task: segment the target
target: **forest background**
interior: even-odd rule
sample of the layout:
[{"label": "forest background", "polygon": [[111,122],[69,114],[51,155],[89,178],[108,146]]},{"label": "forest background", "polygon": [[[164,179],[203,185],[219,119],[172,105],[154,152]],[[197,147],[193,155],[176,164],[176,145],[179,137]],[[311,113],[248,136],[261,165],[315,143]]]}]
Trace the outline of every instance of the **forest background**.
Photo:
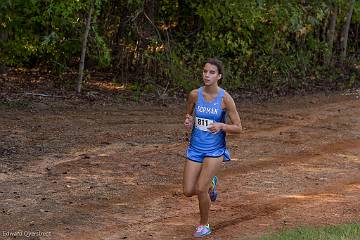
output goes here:
[{"label": "forest background", "polygon": [[328,0],[322,1],[300,0],[281,1],[259,0],[120,0],[89,0],[85,1],[73,0],[5,0],[0,2],[0,72],[4,73],[15,68],[37,69],[59,76],[72,72],[74,77],[69,79],[63,78],[63,85],[70,85],[79,93],[94,73],[104,74],[104,81],[109,81],[121,88],[137,92],[139,96],[143,93],[156,93],[157,96],[182,94],[199,85],[203,62],[210,57],[217,57],[224,62],[226,71],[223,86],[230,91],[250,95],[255,94],[269,96],[351,88],[359,86],[360,66],[360,1],[350,0]]}]

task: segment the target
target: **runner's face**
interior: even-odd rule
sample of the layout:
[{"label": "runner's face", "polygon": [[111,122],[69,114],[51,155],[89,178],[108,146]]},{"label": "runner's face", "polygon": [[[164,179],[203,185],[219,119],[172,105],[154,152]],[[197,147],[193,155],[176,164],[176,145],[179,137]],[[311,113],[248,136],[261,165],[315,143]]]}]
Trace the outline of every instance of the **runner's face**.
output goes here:
[{"label": "runner's face", "polygon": [[203,77],[204,85],[211,85],[216,84],[219,79],[221,79],[221,74],[219,74],[217,66],[213,65],[209,63],[206,63],[203,70]]}]

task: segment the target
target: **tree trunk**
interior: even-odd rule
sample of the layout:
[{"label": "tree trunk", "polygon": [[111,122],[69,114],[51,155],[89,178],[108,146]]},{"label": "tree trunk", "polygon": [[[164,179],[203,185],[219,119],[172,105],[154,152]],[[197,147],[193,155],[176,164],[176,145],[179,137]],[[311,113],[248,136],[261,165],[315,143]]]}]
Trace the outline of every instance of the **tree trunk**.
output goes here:
[{"label": "tree trunk", "polygon": [[351,3],[349,10],[347,14],[346,22],[343,28],[343,29],[341,37],[341,56],[340,56],[342,63],[345,59],[347,54],[347,47],[348,37],[350,26],[352,16],[354,5],[355,0],[352,0]]},{"label": "tree trunk", "polygon": [[337,7],[333,7],[330,14],[330,23],[329,28],[327,34],[327,40],[329,48],[329,52],[328,53],[325,57],[325,62],[328,66],[331,62],[331,61],[333,53],[333,44],[335,39],[336,31],[336,27],[337,11],[338,11]]},{"label": "tree trunk", "polygon": [[[8,38],[8,36],[6,32],[2,31],[0,33],[0,41],[2,42],[6,42]],[[6,67],[4,62],[0,61],[0,74],[2,74],[6,73]]]},{"label": "tree trunk", "polygon": [[94,9],[94,5],[93,1],[92,1],[88,16],[86,23],[85,33],[84,31],[82,46],[80,63],[79,68],[79,75],[76,88],[76,91],[78,94],[81,93],[82,82],[83,78],[84,68],[85,61],[86,51],[88,36],[91,24],[92,13]]},{"label": "tree trunk", "polygon": [[360,53],[360,48],[359,50],[360,43],[359,30],[360,24],[356,24],[355,35],[355,40],[356,44],[355,47],[355,51]]},{"label": "tree trunk", "polygon": [[155,31],[154,26],[155,28],[155,19],[156,13],[157,1],[155,0],[146,0],[144,3],[144,12],[145,16],[144,18],[143,33],[142,33],[144,38],[147,39],[148,39],[154,35]]},{"label": "tree trunk", "polygon": [[188,17],[187,12],[187,8],[186,1],[184,0],[178,0],[178,11],[177,15],[178,19],[177,24],[177,29],[181,29],[185,24],[186,18]]},{"label": "tree trunk", "polygon": [[128,20],[129,22],[129,17],[130,13],[127,5],[124,6],[120,5],[119,4],[119,8],[121,8],[120,18],[120,22],[118,26],[117,31],[115,42],[115,43],[117,47],[120,41],[121,43],[121,39],[124,38],[126,32],[125,32],[127,24]]}]

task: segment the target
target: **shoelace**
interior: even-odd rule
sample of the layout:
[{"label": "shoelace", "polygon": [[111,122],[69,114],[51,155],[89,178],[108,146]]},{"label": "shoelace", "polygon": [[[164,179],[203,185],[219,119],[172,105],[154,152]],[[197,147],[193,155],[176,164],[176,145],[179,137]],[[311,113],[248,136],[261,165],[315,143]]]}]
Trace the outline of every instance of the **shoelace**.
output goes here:
[{"label": "shoelace", "polygon": [[209,224],[207,225],[201,225],[197,227],[196,232],[202,232],[204,230],[208,230],[209,228]]}]

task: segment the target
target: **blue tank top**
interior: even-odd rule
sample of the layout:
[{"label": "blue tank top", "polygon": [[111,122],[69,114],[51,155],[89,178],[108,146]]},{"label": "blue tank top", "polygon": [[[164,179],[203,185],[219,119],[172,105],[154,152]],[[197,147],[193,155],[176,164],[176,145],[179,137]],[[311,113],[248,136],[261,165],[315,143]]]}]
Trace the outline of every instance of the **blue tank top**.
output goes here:
[{"label": "blue tank top", "polygon": [[201,151],[208,151],[217,149],[226,148],[225,136],[225,132],[221,130],[217,133],[210,132],[207,128],[212,122],[220,122],[225,123],[225,117],[226,113],[221,107],[222,101],[224,94],[225,90],[220,88],[217,97],[210,102],[206,101],[203,96],[203,87],[198,89],[198,99],[195,105],[195,113],[194,126],[192,132],[190,143],[190,147],[197,149]]}]

